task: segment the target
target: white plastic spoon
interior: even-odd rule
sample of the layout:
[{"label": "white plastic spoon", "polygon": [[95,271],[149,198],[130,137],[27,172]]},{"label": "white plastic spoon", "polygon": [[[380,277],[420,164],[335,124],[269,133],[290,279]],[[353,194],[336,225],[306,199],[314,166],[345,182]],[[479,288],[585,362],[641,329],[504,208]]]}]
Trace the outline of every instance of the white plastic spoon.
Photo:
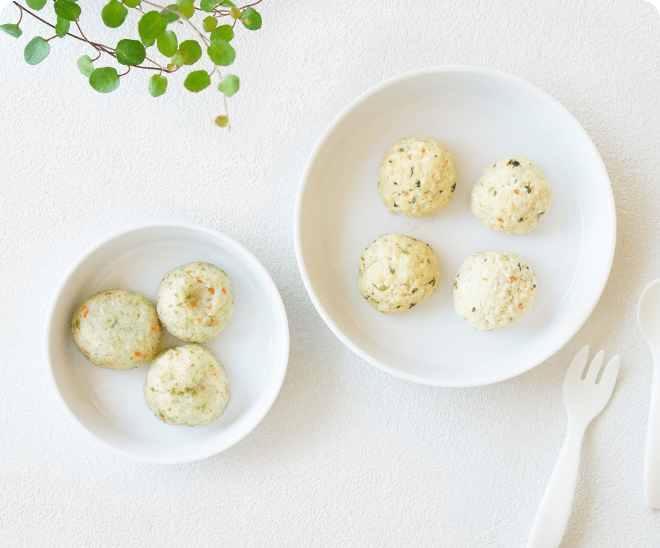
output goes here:
[{"label": "white plastic spoon", "polygon": [[641,332],[650,347],[654,365],[654,369],[651,392],[651,399],[647,434],[644,481],[646,501],[648,506],[656,509],[660,508],[660,373],[659,369],[660,349],[660,280],[656,280],[645,288],[639,300],[637,314],[638,324]]}]

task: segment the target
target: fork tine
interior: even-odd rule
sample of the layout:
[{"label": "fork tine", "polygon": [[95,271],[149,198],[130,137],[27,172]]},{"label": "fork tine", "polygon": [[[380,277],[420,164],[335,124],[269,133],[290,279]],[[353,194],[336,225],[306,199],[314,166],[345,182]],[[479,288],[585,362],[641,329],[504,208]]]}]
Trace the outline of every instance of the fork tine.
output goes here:
[{"label": "fork tine", "polygon": [[571,382],[580,381],[584,367],[586,363],[589,351],[589,345],[585,345],[576,355],[573,359],[568,369],[565,379],[565,385]]},{"label": "fork tine", "polygon": [[603,387],[603,390],[608,390],[610,396],[618,375],[620,362],[620,357],[618,354],[612,358],[605,368],[600,380],[599,385]]},{"label": "fork tine", "polygon": [[585,377],[585,381],[594,384],[600,369],[603,361],[604,355],[604,350],[601,349],[596,355],[593,359],[588,369]]}]

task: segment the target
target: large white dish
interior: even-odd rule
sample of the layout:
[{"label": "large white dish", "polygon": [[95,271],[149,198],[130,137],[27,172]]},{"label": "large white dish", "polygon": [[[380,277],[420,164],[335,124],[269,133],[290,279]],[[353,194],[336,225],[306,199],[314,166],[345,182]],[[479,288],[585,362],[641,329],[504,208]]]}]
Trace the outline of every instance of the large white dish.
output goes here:
[{"label": "large white dish", "polygon": [[[154,224],[135,227],[111,236],[88,251],[74,264],[57,289],[48,314],[45,339],[48,375],[58,398],[75,423],[96,441],[114,452],[139,461],[154,463],[178,463],[202,459],[227,449],[248,434],[263,418],[275,400],[285,376],[289,350],[289,331],[285,310],[277,288],[268,273],[256,258],[237,242],[215,231],[198,226],[180,223]],[[169,426],[158,420],[145,404],[142,391],[148,369],[148,364],[129,371],[104,370],[94,366],[82,356],[72,340],[70,324],[75,308],[87,297],[105,288],[123,288],[142,294],[155,303],[157,287],[164,274],[172,269],[192,261],[208,261],[226,271],[234,288],[234,315],[226,328],[218,337],[204,345],[214,353],[226,369],[230,384],[231,400],[224,414],[210,425],[201,427]],[[183,344],[164,329],[161,348]]]},{"label": "large white dish", "polygon": [[[319,313],[337,336],[360,357],[385,371],[408,380],[438,386],[474,386],[497,382],[527,371],[555,353],[578,331],[595,307],[609,275],[615,247],[616,220],[613,196],[607,172],[591,139],[572,115],[552,97],[525,81],[500,72],[474,67],[451,66],[431,68],[405,74],[376,86],[345,108],[322,135],[305,168],[297,199],[295,215],[295,244],[298,263],[306,289]],[[464,258],[480,250],[513,251],[527,261],[538,277],[538,295],[532,312],[520,324],[494,332],[476,332],[454,312],[452,297],[453,278]],[[406,136],[444,139],[457,164],[458,184],[453,200],[442,212],[418,220],[387,212],[377,193],[378,169],[386,147]],[[372,309],[357,290],[358,261],[364,248],[380,235],[394,232],[410,235],[429,243],[438,256],[442,276],[436,292],[426,303],[403,314],[385,316]],[[512,154],[532,158],[546,175],[555,193],[549,215],[529,235],[513,236],[486,229],[469,211],[469,192],[486,165]]]}]

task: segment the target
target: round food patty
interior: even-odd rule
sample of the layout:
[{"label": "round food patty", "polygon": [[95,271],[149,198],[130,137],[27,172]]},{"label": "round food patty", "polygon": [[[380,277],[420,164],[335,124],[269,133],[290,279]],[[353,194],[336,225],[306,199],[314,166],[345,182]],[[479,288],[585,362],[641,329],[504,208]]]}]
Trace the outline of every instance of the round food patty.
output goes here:
[{"label": "round food patty", "polygon": [[148,408],[160,419],[167,424],[192,426],[208,424],[220,417],[229,403],[231,395],[226,374],[224,368],[210,351],[200,345],[186,345],[167,349],[156,357],[150,366],[143,391]]},{"label": "round food patty", "polygon": [[225,328],[233,313],[233,291],[232,286],[225,272],[212,264],[204,262],[194,262],[182,266],[167,273],[159,285],[157,293],[157,309],[159,318],[168,331],[181,340],[198,343],[204,343],[214,338]]},{"label": "round food patty", "polygon": [[389,234],[380,237],[367,247],[360,259],[358,277],[358,287],[360,292],[373,308],[385,314],[404,312],[426,301],[434,292],[440,277],[439,265],[435,254],[429,245],[412,237],[398,234]]},{"label": "round food patty", "polygon": [[382,201],[388,208],[391,213],[399,213],[412,217],[419,217],[431,215],[443,209],[450,201],[456,186],[456,167],[452,156],[446,148],[444,143],[432,138],[405,138],[388,148],[380,166],[378,182],[378,192]]},{"label": "round food patty", "polygon": [[514,235],[526,234],[533,229],[548,211],[552,198],[552,192],[545,176],[534,162],[526,158],[517,157],[503,159],[485,168],[483,174],[471,190],[470,208],[479,221],[489,228]]},{"label": "round food patty", "polygon": [[480,330],[495,330],[512,325],[523,319],[531,309],[536,296],[536,277],[530,268],[517,254],[492,251],[476,253],[464,260],[456,275],[453,294],[455,311],[474,328]]},{"label": "round food patty", "polygon": [[85,300],[75,312],[72,321],[72,334],[77,347],[93,364],[99,367],[120,370],[128,370],[150,361],[156,352],[161,338],[161,329],[156,310],[153,304],[143,296],[127,290],[108,289],[95,294]]}]

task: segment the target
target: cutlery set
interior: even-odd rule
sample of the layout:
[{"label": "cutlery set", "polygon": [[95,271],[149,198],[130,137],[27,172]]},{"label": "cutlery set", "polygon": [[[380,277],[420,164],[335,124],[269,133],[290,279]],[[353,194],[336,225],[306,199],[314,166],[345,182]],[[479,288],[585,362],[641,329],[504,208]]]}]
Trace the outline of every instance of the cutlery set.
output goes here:
[{"label": "cutlery set", "polygon": [[[605,351],[600,350],[587,367],[589,345],[580,350],[570,364],[563,385],[564,401],[568,417],[568,427],[565,440],[536,514],[527,543],[527,548],[556,548],[560,545],[570,516],[578,473],[582,441],[587,427],[604,408],[611,397],[618,374],[620,358],[615,355],[601,371]],[[651,350],[654,366],[645,460],[644,485],[647,506],[654,509],[660,508],[660,375],[659,369],[660,349],[660,279],[648,285],[640,297],[637,314],[639,327]]]}]

